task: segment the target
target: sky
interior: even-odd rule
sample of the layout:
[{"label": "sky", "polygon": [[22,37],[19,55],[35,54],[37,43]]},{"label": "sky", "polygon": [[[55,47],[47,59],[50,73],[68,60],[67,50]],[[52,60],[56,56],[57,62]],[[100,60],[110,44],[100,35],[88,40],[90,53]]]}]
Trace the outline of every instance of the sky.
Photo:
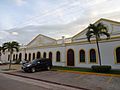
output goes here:
[{"label": "sky", "polygon": [[78,33],[88,26],[91,23],[93,23],[101,18],[112,19],[110,20],[120,21],[120,0],[0,0],[0,45],[2,45],[2,43],[10,41],[17,41],[21,44],[26,44],[30,42],[33,38],[39,34],[42,34],[50,37],[56,39],[61,39],[64,35],[66,38],[71,37]]}]

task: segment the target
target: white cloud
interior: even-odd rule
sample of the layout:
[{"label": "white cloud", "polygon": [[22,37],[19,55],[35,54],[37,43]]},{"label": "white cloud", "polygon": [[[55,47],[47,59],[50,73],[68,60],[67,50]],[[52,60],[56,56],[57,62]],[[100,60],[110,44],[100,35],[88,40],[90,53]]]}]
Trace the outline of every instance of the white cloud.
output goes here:
[{"label": "white cloud", "polygon": [[[66,37],[71,36],[79,32],[85,28],[89,23],[94,23],[91,21],[95,21],[101,18],[102,17],[109,17],[113,19],[115,18],[119,20],[120,20],[120,4],[119,6],[120,1],[119,0],[113,1],[115,0],[26,0],[13,0],[16,5],[21,6],[23,7],[17,7],[14,12],[16,13],[16,10],[20,10],[20,12],[18,16],[14,16],[14,14],[10,15],[6,13],[5,12],[1,18],[0,19],[0,28],[4,29],[8,29],[14,26],[15,25],[18,26],[16,29],[8,30],[11,36],[10,36],[10,40],[18,40],[23,43],[24,42],[28,41],[30,38],[35,36],[40,33],[46,35],[56,38],[61,38],[61,36],[65,35]],[[5,38],[5,40],[8,40],[9,38],[8,37],[0,36],[1,39]],[[19,23],[20,21],[21,19],[18,17],[23,17],[22,20],[22,23]],[[15,21],[20,24],[16,25]],[[26,2],[28,5],[25,6]],[[23,28],[18,28],[19,27],[25,27]],[[28,25],[32,25],[33,26],[28,26]],[[34,26],[34,25],[38,25],[39,26]],[[10,9],[13,10],[13,9],[14,8]],[[5,11],[4,8],[3,11]]]},{"label": "white cloud", "polygon": [[13,28],[14,24],[14,18],[13,20],[12,16],[1,14],[0,17],[0,25],[1,29],[8,29]]},{"label": "white cloud", "polygon": [[18,32],[13,32],[10,34],[14,35],[18,35]]},{"label": "white cloud", "polygon": [[26,0],[14,0],[15,2],[18,6],[22,6],[22,5],[26,4]]},{"label": "white cloud", "polygon": [[5,38],[10,34],[6,31],[2,31],[4,30],[0,31],[0,39],[3,39]]}]

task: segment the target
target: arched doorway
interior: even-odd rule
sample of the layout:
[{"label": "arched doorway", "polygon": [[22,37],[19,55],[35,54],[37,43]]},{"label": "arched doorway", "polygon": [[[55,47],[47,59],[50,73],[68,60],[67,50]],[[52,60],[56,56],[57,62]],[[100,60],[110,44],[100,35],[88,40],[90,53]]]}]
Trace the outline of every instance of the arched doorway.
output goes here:
[{"label": "arched doorway", "polygon": [[56,62],[60,62],[60,52],[58,50],[56,53]]},{"label": "arched doorway", "polygon": [[52,60],[52,52],[49,52],[49,59]]},{"label": "arched doorway", "polygon": [[67,66],[74,66],[74,51],[71,49],[70,48],[67,52]]},{"label": "arched doorway", "polygon": [[120,48],[119,46],[116,50],[116,57],[117,63],[120,63]]},{"label": "arched doorway", "polygon": [[43,58],[46,58],[46,52],[43,53]]},{"label": "arched doorway", "polygon": [[29,59],[27,60],[31,61],[31,53],[29,53]]},{"label": "arched doorway", "polygon": [[19,57],[20,62],[22,59],[22,54],[20,52]]},{"label": "arched doorway", "polygon": [[25,60],[27,60],[27,53],[25,53]]},{"label": "arched doorway", "polygon": [[15,61],[15,53],[13,56],[13,61]]},{"label": "arched doorway", "polygon": [[39,52],[37,52],[37,59],[41,58],[41,53]]},{"label": "arched doorway", "polygon": [[16,54],[16,60],[18,60],[18,54]]},{"label": "arched doorway", "polygon": [[33,53],[33,61],[35,58],[35,53]]}]

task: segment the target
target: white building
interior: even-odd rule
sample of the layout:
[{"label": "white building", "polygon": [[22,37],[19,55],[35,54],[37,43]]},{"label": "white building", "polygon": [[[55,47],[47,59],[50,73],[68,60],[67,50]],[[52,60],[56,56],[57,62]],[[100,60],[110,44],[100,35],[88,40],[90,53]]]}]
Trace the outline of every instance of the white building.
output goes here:
[{"label": "white building", "polygon": [[[45,58],[51,58],[53,63],[53,65],[60,66],[67,66],[82,67],[86,67],[88,68],[92,66],[93,65],[99,65],[98,55],[96,43],[94,37],[91,42],[91,43],[88,42],[86,36],[86,34],[87,28],[85,29],[76,35],[70,38],[64,38],[63,36],[61,40],[56,40],[54,39],[40,34],[36,37],[29,43],[25,46],[21,47],[19,52],[14,52],[13,57],[12,55],[12,60],[20,59],[21,60],[26,59],[31,61],[32,60],[36,58],[44,57]],[[101,41],[99,41],[102,63],[102,65],[111,65],[113,69],[120,69],[120,22],[113,21],[105,19],[101,19],[94,23],[96,24],[100,22],[107,26],[110,34],[111,36],[111,38],[107,40],[103,38]],[[9,57],[9,54],[7,53],[4,55],[2,55],[2,60],[7,61]]]}]

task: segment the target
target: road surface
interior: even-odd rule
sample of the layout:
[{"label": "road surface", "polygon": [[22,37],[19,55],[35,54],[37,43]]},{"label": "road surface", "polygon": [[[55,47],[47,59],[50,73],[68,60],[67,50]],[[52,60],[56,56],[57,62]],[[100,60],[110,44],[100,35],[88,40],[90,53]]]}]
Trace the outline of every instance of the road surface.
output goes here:
[{"label": "road surface", "polygon": [[44,82],[30,79],[26,78],[19,77],[17,76],[9,75],[1,73],[0,74],[0,90],[79,90],[77,89],[65,86],[58,85]]}]

